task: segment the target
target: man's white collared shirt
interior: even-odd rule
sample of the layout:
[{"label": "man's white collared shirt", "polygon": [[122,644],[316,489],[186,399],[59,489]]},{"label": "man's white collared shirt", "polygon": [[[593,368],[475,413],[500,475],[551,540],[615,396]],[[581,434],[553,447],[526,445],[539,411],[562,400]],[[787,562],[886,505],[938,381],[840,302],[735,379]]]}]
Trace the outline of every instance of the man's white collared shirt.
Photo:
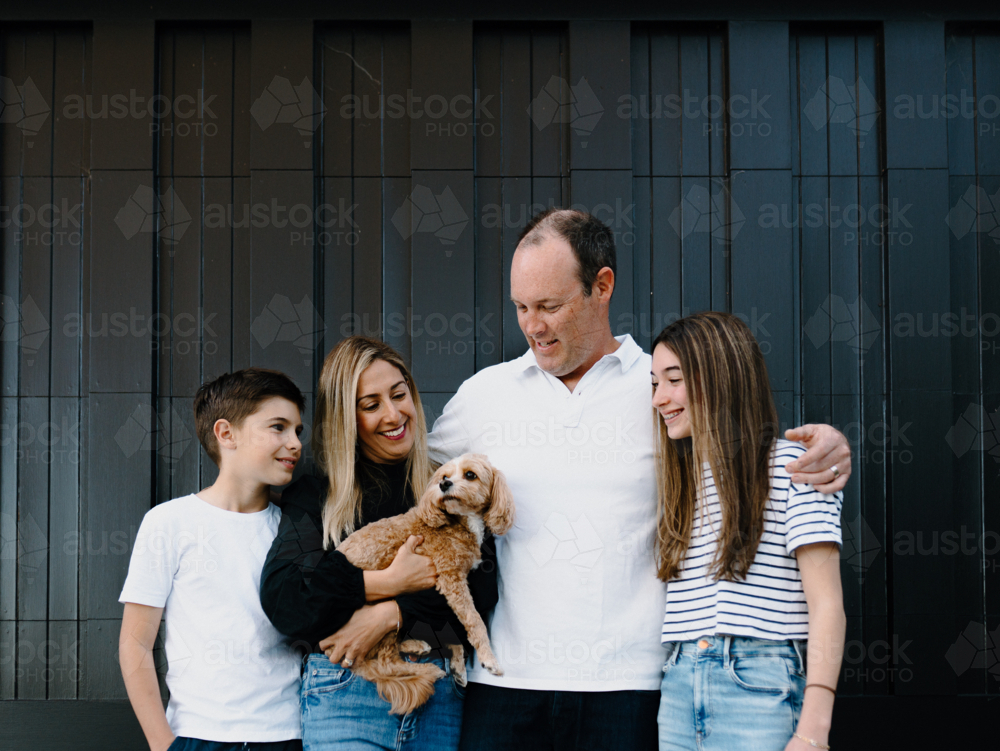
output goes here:
[{"label": "man's white collared shirt", "polygon": [[494,678],[475,661],[469,680],[501,687],[568,691],[659,690],[665,653],[660,642],[666,586],[657,579],[655,557],[657,502],[650,378],[651,358],[627,335],[617,338],[622,346],[593,365],[571,393],[560,380],[540,369],[531,350],[515,360],[484,369],[466,381],[446,406],[428,439],[431,457],[440,463],[466,452],[483,453],[505,474],[514,496],[517,516],[514,527],[497,541],[500,597],[490,625],[491,643],[505,674]]}]

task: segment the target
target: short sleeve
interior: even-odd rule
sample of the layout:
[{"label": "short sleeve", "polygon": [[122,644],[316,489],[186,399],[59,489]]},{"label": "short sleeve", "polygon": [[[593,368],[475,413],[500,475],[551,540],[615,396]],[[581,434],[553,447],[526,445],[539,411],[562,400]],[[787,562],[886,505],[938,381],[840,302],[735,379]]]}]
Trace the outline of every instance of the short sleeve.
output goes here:
[{"label": "short sleeve", "polygon": [[164,607],[171,590],[174,578],[178,568],[178,559],[170,517],[165,509],[158,507],[147,512],[138,530],[126,580],[118,602],[139,604],[154,607]]},{"label": "short sleeve", "polygon": [[432,431],[427,437],[428,452],[432,461],[442,465],[453,458],[472,451],[472,445],[466,428],[465,411],[464,404],[467,398],[467,392],[461,387],[458,392],[447,402],[441,415],[435,422]]},{"label": "short sleeve", "polygon": [[786,508],[786,530],[785,543],[788,554],[792,555],[795,549],[804,545],[826,542],[832,542],[842,546],[841,517],[843,493],[827,494],[818,492],[813,485],[790,483]]}]

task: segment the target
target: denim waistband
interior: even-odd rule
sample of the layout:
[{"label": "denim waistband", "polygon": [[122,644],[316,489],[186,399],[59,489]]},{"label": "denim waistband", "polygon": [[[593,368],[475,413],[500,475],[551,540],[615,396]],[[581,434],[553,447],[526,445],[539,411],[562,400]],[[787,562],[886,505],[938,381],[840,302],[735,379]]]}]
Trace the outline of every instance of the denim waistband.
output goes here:
[{"label": "denim waistband", "polygon": [[[403,654],[403,659],[408,662],[415,662],[419,663],[432,662],[436,664],[443,669],[446,675],[451,675],[451,661],[449,657],[442,657],[433,653],[422,656]],[[310,660],[321,661],[328,663],[330,667],[341,669],[350,669],[345,666],[335,663],[330,662],[326,655],[321,652],[312,652],[307,654],[303,658],[302,665],[303,669]]]},{"label": "denim waistband", "polygon": [[704,658],[721,658],[724,664],[728,666],[730,660],[738,657],[761,656],[782,656],[795,658],[800,671],[805,672],[805,640],[770,640],[721,634],[699,636],[698,639],[666,643],[668,664],[674,664],[681,654],[698,656]]}]

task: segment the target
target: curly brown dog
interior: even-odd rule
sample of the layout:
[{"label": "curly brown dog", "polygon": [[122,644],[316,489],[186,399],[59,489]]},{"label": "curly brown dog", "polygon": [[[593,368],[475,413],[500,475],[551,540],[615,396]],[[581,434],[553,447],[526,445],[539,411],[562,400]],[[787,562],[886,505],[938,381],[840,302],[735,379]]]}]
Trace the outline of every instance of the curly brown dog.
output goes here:
[{"label": "curly brown dog", "polygon": [[[420,553],[432,558],[438,575],[436,586],[462,623],[483,667],[496,676],[503,674],[491,649],[485,624],[474,606],[466,579],[467,573],[481,562],[480,549],[485,527],[495,535],[504,535],[514,523],[514,504],[504,476],[480,454],[465,454],[439,467],[416,506],[404,514],[374,522],[350,535],[338,548],[353,565],[365,570],[380,570],[389,566],[397,551],[410,535],[423,535]],[[408,640],[400,644],[396,632],[384,637],[353,670],[355,674],[376,684],[380,696],[392,704],[390,714],[406,714],[421,706],[434,693],[434,683],[445,674],[434,663],[416,663],[404,661],[399,652],[426,654],[430,648],[424,641]],[[453,663],[460,679],[464,682],[464,655],[461,645],[452,645]]]}]

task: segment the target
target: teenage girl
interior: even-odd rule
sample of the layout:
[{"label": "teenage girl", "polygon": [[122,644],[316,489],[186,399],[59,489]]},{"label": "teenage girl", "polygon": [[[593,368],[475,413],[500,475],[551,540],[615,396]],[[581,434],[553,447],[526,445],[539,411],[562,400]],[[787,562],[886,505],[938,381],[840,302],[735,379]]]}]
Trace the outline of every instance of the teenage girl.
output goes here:
[{"label": "teenage girl", "polygon": [[655,340],[652,361],[653,404],[658,431],[657,464],[659,494],[658,539],[659,577],[668,584],[662,639],[667,648],[658,718],[660,751],[687,749],[703,751],[804,751],[829,748],[828,735],[844,643],[845,619],[839,568],[841,493],[829,495],[790,481],[785,465],[806,451],[802,445],[776,437],[778,421],[762,352],[748,327],[733,315],[713,312],[688,316],[666,327]]}]

